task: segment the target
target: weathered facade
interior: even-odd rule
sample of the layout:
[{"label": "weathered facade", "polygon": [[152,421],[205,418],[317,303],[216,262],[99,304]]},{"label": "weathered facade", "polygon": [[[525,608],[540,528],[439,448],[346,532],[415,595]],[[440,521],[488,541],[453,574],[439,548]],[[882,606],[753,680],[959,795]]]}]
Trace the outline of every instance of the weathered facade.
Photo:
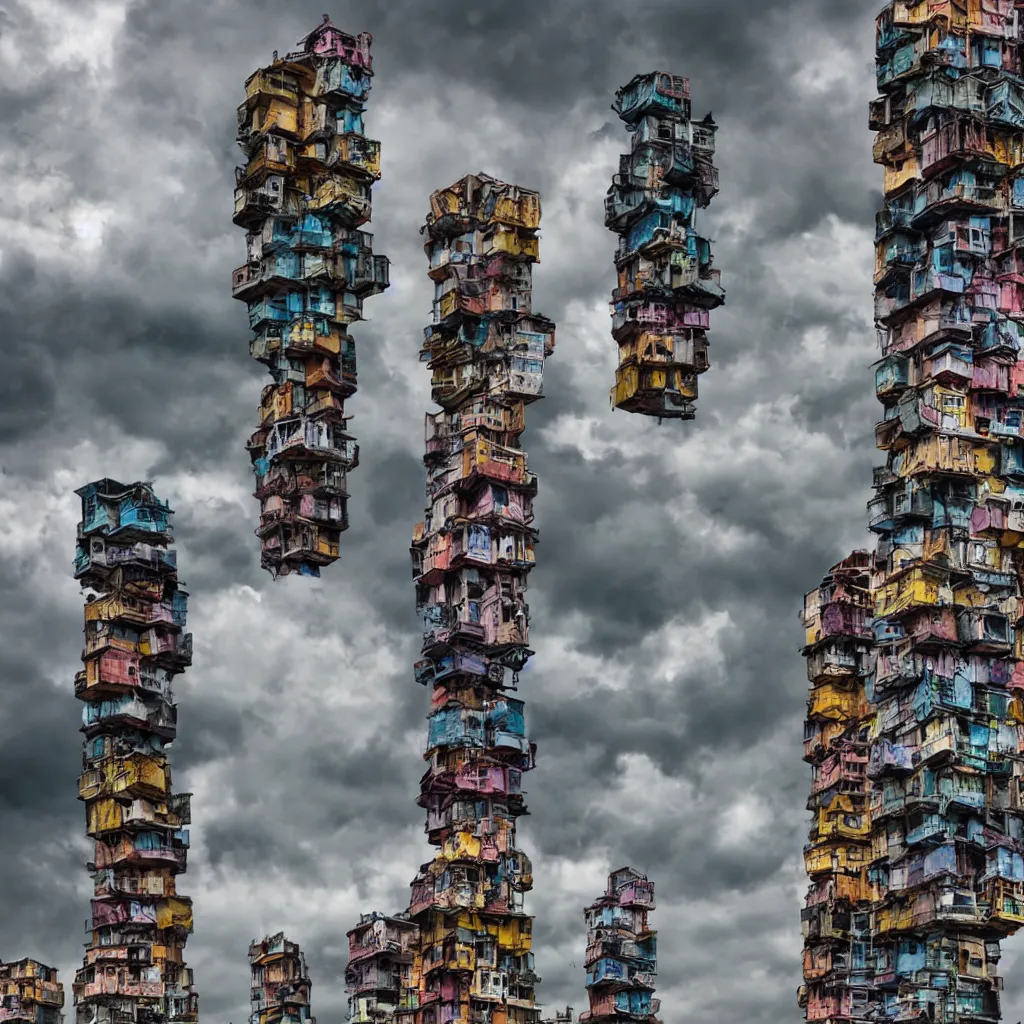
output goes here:
[{"label": "weathered facade", "polygon": [[187,594],[179,585],[169,520],[172,510],[144,482],[125,485],[105,478],[77,490],[83,505],[73,574],[86,589],[84,666],[74,680],[75,696],[82,701],[83,765],[78,794],[85,804],[87,833],[96,846],[90,869],[94,884],[84,963],[77,973],[73,988],[77,1024],[168,1024],[198,1020],[198,997],[183,957],[186,939],[192,928],[191,900],[177,892],[177,878],[186,868],[190,794],[173,794],[168,749],[175,736],[176,712],[172,690],[173,679],[191,663],[192,637],[185,630]]},{"label": "weathered facade", "polygon": [[347,431],[346,400],[356,392],[356,355],[348,325],[362,318],[363,300],[388,287],[388,258],[372,253],[372,235],[362,230],[371,216],[371,186],[380,176],[380,144],[364,137],[363,116],[372,76],[371,35],[345,35],[325,17],[323,24],[301,41],[301,49],[254,73],[246,82],[246,101],[238,108],[238,139],[248,162],[237,170],[234,223],[247,229],[247,262],[232,274],[232,296],[246,302],[252,331],[251,355],[266,365],[274,381],[262,390],[259,427],[248,442],[261,509],[258,529],[264,567],[276,576],[295,572],[313,576],[339,557],[339,535],[348,527],[347,474],[358,465],[358,447]]},{"label": "weathered facade", "polygon": [[[435,284],[434,323],[426,329],[421,357],[432,371],[432,396],[441,408],[426,417],[427,512],[413,534],[412,556],[418,606],[424,621],[422,659],[415,667],[415,679],[432,690],[420,804],[427,813],[426,832],[437,853],[414,878],[408,912],[393,919],[370,914],[349,936],[358,955],[349,968],[353,1020],[371,1016],[413,1024],[536,1024],[541,1014],[535,1005],[531,918],[524,913],[524,894],[532,887],[531,862],[516,846],[516,821],[525,811],[521,777],[534,766],[535,747],[526,736],[523,702],[513,695],[530,656],[525,582],[535,559],[532,502],[538,488],[520,441],[527,405],[542,395],[544,361],[554,347],[554,323],[531,310],[531,265],[538,260],[539,195],[478,173],[433,194],[425,232],[430,276]],[[376,953],[385,942],[389,957]]]},{"label": "weathered facade", "polygon": [[396,1011],[413,1009],[419,1004],[411,986],[413,951],[418,941],[419,928],[406,912],[389,917],[379,913],[362,914],[358,925],[348,933],[349,957],[345,978],[349,1001],[349,1024],[375,1024],[379,1021],[392,1020]]},{"label": "weathered facade", "polygon": [[250,944],[248,955],[251,969],[251,1010],[249,1024],[315,1024],[315,1017],[311,1016],[311,984],[304,955],[298,944],[288,941],[282,932]]},{"label": "weathered facade", "polygon": [[1001,981],[996,972],[1001,940],[1024,924],[1024,732],[1024,652],[1020,631],[1024,493],[1020,346],[1024,309],[1024,88],[1021,63],[1021,5],[1008,0],[901,0],[887,5],[876,22],[879,98],[871,105],[875,160],[883,166],[885,200],[877,219],[875,316],[881,352],[875,386],[884,411],[875,433],[887,463],[876,470],[868,523],[879,539],[874,554],[858,553],[836,568],[805,605],[812,692],[807,736],[814,773],[806,935],[804,1001],[808,1020],[999,1022]]},{"label": "weathered facade", "polygon": [[0,963],[0,1022],[11,1024],[63,1024],[64,990],[57,978],[57,971],[29,958],[25,958],[16,962]]},{"label": "weathered facade", "polygon": [[620,237],[615,259],[617,282],[611,307],[619,363],[611,396],[612,407],[659,418],[693,419],[698,390],[697,379],[709,366],[707,333],[710,311],[725,301],[719,271],[712,268],[711,241],[698,231],[697,210],[706,208],[718,190],[718,172],[713,162],[717,127],[709,113],[701,122],[691,121],[690,81],[661,71],[637,76],[617,93],[613,108],[632,134],[630,152],[621,156],[619,170],[605,199],[605,224]]},{"label": "weathered facade", "polygon": [[658,1024],[659,1000],[653,997],[657,964],[656,933],[648,927],[648,914],[655,909],[654,883],[632,868],[626,867],[610,873],[605,894],[584,910],[588,934],[584,962],[589,1008],[580,1015],[580,1024]]}]

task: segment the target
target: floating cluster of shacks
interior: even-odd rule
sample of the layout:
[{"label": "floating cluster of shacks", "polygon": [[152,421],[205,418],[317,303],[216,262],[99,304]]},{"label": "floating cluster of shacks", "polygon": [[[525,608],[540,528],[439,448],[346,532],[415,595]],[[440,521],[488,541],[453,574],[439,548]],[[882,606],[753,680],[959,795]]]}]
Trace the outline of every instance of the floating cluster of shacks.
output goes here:
[{"label": "floating cluster of shacks", "polygon": [[876,159],[884,168],[884,206],[878,214],[875,315],[881,352],[875,386],[885,411],[875,433],[887,463],[876,470],[868,523],[879,539],[874,553],[858,553],[836,566],[805,602],[810,695],[805,751],[814,768],[810,806],[815,814],[805,861],[812,882],[804,912],[806,1016],[810,1021],[911,1020],[994,1022],[1000,1019],[999,941],[1024,924],[1024,674],[1021,591],[1024,550],[1024,366],[1020,360],[1024,302],[1024,82],[1021,76],[1021,12],[1012,0],[899,0],[886,6],[877,21],[877,74],[881,96],[870,108]]},{"label": "floating cluster of shacks", "polygon": [[620,237],[615,259],[618,280],[611,305],[619,362],[611,398],[612,407],[659,418],[693,419],[698,392],[697,377],[709,368],[707,331],[710,311],[725,301],[719,271],[712,268],[711,240],[698,231],[697,210],[706,208],[718,190],[718,172],[713,162],[716,126],[710,114],[699,122],[692,121],[689,80],[660,71],[638,76],[617,92],[613,107],[632,134],[630,152],[620,157],[620,167],[605,200],[605,224]]},{"label": "floating cluster of shacks", "polygon": [[246,101],[238,108],[238,139],[249,161],[237,171],[234,223],[247,229],[248,262],[233,273],[232,294],[248,304],[252,356],[267,366],[274,381],[262,390],[259,427],[248,442],[261,509],[258,529],[264,567],[277,576],[295,572],[313,576],[339,557],[339,536],[348,526],[347,473],[358,464],[358,447],[347,431],[346,400],[356,392],[356,353],[347,325],[362,319],[363,299],[388,287],[388,258],[372,253],[372,236],[361,229],[371,216],[371,186],[380,176],[380,144],[364,137],[363,114],[372,76],[371,37],[365,33],[353,37],[342,32],[326,20],[301,43],[303,48],[254,73],[246,82]]}]

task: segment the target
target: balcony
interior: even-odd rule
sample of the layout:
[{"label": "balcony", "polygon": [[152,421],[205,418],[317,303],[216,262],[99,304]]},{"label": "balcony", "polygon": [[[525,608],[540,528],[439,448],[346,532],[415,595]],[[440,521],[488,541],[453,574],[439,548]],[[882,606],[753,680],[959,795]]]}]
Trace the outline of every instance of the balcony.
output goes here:
[{"label": "balcony", "polygon": [[235,189],[233,223],[244,228],[252,228],[258,226],[266,217],[283,210],[283,189],[279,181],[273,180],[262,187],[239,187]]},{"label": "balcony", "polygon": [[931,181],[919,197],[919,208],[915,215],[915,227],[958,210],[980,213],[1000,211],[1002,201],[996,187],[963,181],[944,184],[940,181]]},{"label": "balcony", "polygon": [[279,260],[272,253],[266,261],[252,262],[238,268],[232,272],[232,297],[243,301],[247,301],[253,298],[263,290],[262,286],[266,285],[274,278],[279,278],[283,284],[288,282],[286,276],[277,272]]}]

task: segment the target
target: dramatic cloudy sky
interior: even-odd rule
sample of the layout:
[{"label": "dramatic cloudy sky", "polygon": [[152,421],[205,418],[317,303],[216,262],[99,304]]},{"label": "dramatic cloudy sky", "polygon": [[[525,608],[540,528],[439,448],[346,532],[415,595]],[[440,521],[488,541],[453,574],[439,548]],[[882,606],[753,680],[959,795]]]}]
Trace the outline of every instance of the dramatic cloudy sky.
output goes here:
[{"label": "dramatic cloudy sky", "polygon": [[[193,853],[181,888],[195,897],[196,931],[189,944],[205,1021],[240,1024],[247,1012],[249,939],[282,927],[307,950],[321,1024],[342,1020],[346,931],[362,911],[404,907],[408,882],[429,853],[415,800],[427,697],[410,675],[419,644],[406,544],[423,505],[420,453],[429,382],[415,355],[432,300],[418,234],[431,190],[478,169],[543,192],[542,262],[535,270],[535,306],[559,323],[544,402],[532,408],[525,441],[541,481],[539,566],[531,578],[534,660],[524,682],[531,733],[540,746],[521,843],[534,859],[537,963],[545,1005],[584,1007],[581,908],[601,891],[607,870],[630,862],[658,883],[662,1016],[691,1024],[796,1022],[807,769],[800,760],[805,677],[798,653],[800,599],[831,562],[866,540],[862,524],[872,462],[871,216],[878,197],[865,109],[872,94],[873,0],[336,0],[330,13],[343,28],[373,32],[376,75],[366,124],[383,145],[384,177],[374,194],[376,247],[391,256],[393,285],[356,328],[361,388],[351,407],[362,452],[341,559],[321,580],[272,580],[259,569],[246,440],[265,375],[248,357],[245,307],[229,298],[229,272],[243,260],[243,232],[231,225],[235,111],[246,75],[317,24],[328,0],[0,0],[0,368],[0,666],[0,957],[34,956],[59,966],[69,991],[89,909],[81,806],[76,800],[79,706],[70,693],[81,644],[81,600],[69,570],[78,511],[72,489],[95,477],[150,478],[175,507],[180,565],[190,590],[196,662],[181,682],[175,784],[194,793]],[[697,117],[712,108],[720,126],[721,193],[709,217],[729,304],[713,316],[713,369],[703,377],[697,422],[663,426],[607,408],[615,360],[607,313],[614,239],[602,226],[602,198],[628,136],[608,109],[615,87],[653,67],[690,75]],[[1007,1019],[1024,1010],[1010,943]]]}]

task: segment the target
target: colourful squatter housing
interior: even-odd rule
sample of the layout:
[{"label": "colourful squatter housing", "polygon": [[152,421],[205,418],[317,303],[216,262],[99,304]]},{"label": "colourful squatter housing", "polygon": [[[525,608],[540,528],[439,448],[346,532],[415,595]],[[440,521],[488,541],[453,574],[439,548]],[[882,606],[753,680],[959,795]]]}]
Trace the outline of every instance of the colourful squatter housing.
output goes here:
[{"label": "colourful squatter housing", "polygon": [[691,122],[689,80],[662,72],[654,72],[637,76],[617,93],[613,108],[632,134],[631,151],[621,156],[619,170],[605,199],[605,224],[620,237],[615,262],[618,280],[611,305],[614,338],[619,345],[619,364],[611,397],[612,407],[659,418],[694,419],[698,375],[709,368],[707,331],[710,310],[725,302],[719,271],[712,269],[711,241],[697,232],[696,209],[706,208],[718,191],[718,172],[713,163],[716,126],[710,114],[700,122]]},{"label": "colourful squatter housing", "polygon": [[304,956],[298,944],[288,941],[281,932],[250,944],[249,959],[251,970],[251,1011],[249,1024],[316,1024],[316,1019],[311,1014],[311,983]]},{"label": "colourful squatter housing", "polygon": [[88,866],[94,881],[86,954],[73,986],[77,1024],[171,1024],[198,1021],[198,997],[182,953],[193,922],[191,899],[177,893],[176,877],[185,871],[190,817],[190,793],[173,794],[168,746],[175,738],[177,713],[172,691],[173,678],[191,664],[192,638],[185,630],[187,594],[179,585],[167,504],[160,501],[147,483],[122,484],[105,478],[77,490],[83,505],[73,574],[89,592],[86,599],[84,666],[74,680],[75,696],[83,702],[82,729],[85,736],[78,797],[85,802],[87,834],[95,843],[94,859]]},{"label": "colourful squatter housing", "polygon": [[877,19],[877,77],[881,95],[870,108],[875,158],[884,168],[884,208],[878,213],[875,316],[882,357],[876,368],[876,390],[885,411],[875,436],[888,461],[876,470],[868,523],[879,539],[874,553],[858,552],[835,567],[805,602],[806,652],[811,683],[805,751],[814,768],[810,807],[815,816],[805,856],[811,884],[805,912],[804,1004],[808,1021],[1000,1021],[999,942],[1024,924],[1024,653],[1020,623],[1024,510],[1023,363],[1019,360],[1024,319],[1024,79],[1021,64],[1022,3],[1009,0],[904,0],[888,4]]},{"label": "colourful squatter housing", "polygon": [[426,835],[439,852],[414,878],[408,911],[397,916],[365,915],[350,933],[348,980],[352,1024],[384,1019],[417,1024],[442,1024],[455,1020],[480,1024],[536,1024],[541,1012],[535,1004],[532,919],[523,912],[524,893],[532,887],[531,863],[515,844],[516,819],[525,812],[521,776],[534,766],[535,747],[525,736],[523,702],[511,695],[529,658],[526,580],[534,562],[533,498],[538,488],[520,444],[528,404],[541,396],[544,362],[554,347],[554,324],[531,309],[531,264],[537,261],[540,202],[537,194],[478,173],[433,194],[425,232],[430,277],[435,281],[434,323],[426,329],[422,355],[432,373],[432,396],[442,409],[426,417],[427,513],[414,532],[412,556],[418,607],[424,619],[423,658],[415,667],[416,680],[433,688],[420,803],[427,813]]},{"label": "colourful squatter housing", "polygon": [[356,356],[347,325],[362,319],[363,300],[389,286],[388,258],[372,253],[372,236],[361,229],[371,217],[371,186],[380,176],[380,145],[363,135],[363,113],[372,74],[369,33],[353,37],[336,29],[325,15],[324,23],[303,40],[301,49],[254,73],[246,82],[246,101],[238,108],[238,140],[249,161],[237,170],[234,223],[247,229],[247,263],[232,274],[232,295],[248,305],[252,356],[267,366],[274,381],[262,390],[259,427],[248,442],[261,510],[259,528],[263,566],[276,576],[296,572],[312,576],[339,557],[339,534],[348,527],[347,473],[358,464],[358,447],[346,430],[345,400],[356,392]]},{"label": "colourful squatter housing", "polygon": [[63,1024],[64,1016],[61,1010],[64,1005],[64,987],[57,981],[57,971],[34,960],[26,958],[18,961],[7,963],[0,962],[0,1021],[4,1024]]},{"label": "colourful squatter housing", "polygon": [[627,866],[610,874],[605,894],[584,910],[588,934],[584,962],[589,1003],[589,1010],[580,1015],[580,1024],[659,1024],[660,1000],[653,998],[656,969],[656,932],[648,928],[648,913],[655,908],[654,885],[646,876]]}]

